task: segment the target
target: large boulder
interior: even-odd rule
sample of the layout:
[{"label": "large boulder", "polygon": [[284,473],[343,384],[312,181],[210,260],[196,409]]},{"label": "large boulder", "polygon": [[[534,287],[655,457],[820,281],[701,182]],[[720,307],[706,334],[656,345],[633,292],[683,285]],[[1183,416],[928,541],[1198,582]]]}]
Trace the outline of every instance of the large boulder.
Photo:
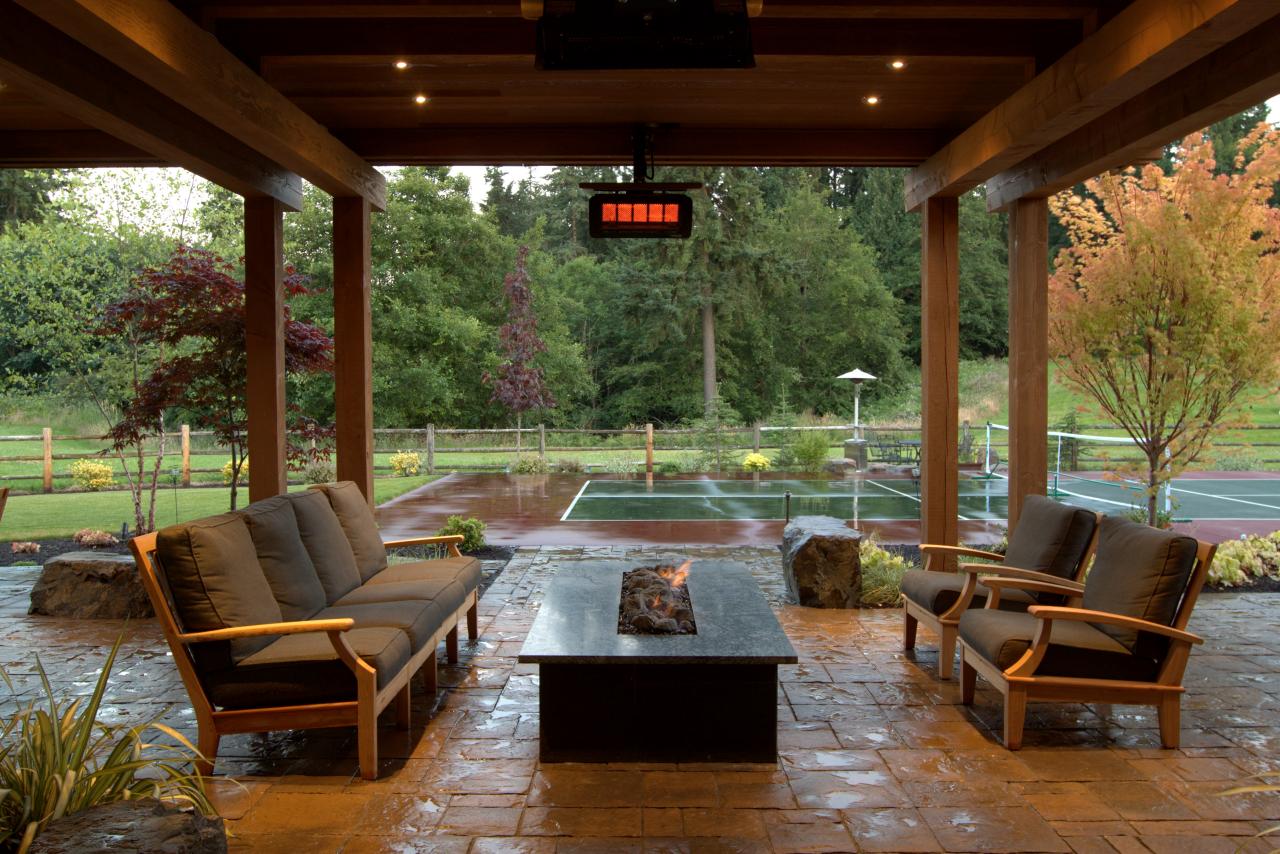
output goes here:
[{"label": "large boulder", "polygon": [[205,816],[193,811],[184,811],[165,805],[154,799],[137,799],[100,805],[51,822],[30,847],[31,854],[76,854],[112,851],[134,854],[225,854],[228,848],[222,818]]},{"label": "large boulder", "polygon": [[53,557],[44,564],[41,574],[31,592],[29,613],[48,616],[109,619],[129,619],[155,616],[132,557],[81,550]]},{"label": "large boulder", "polygon": [[791,597],[802,606],[828,608],[858,608],[861,596],[860,533],[847,527],[841,519],[823,516],[798,516],[785,526],[783,537],[783,564],[785,581]]}]

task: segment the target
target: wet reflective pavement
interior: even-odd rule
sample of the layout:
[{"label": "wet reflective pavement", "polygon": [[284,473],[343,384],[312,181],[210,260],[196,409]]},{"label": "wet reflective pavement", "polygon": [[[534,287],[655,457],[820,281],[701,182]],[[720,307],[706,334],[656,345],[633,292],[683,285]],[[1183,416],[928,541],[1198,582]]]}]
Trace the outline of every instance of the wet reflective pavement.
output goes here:
[{"label": "wet reflective pavement", "polygon": [[[226,737],[220,752],[214,796],[232,831],[231,850],[304,852],[863,851],[1257,852],[1271,848],[1251,835],[1280,821],[1280,793],[1220,798],[1216,794],[1261,771],[1280,769],[1280,594],[1205,594],[1189,627],[1208,640],[1191,655],[1184,700],[1182,750],[1160,750],[1153,711],[1134,707],[1078,704],[1032,706],[1024,750],[1011,754],[998,745],[999,696],[981,685],[973,708],[960,707],[957,686],[935,680],[936,655],[926,633],[914,657],[902,653],[898,611],[824,611],[785,605],[776,548],[690,546],[686,548],[522,548],[480,601],[482,640],[463,646],[460,664],[441,670],[441,692],[427,699],[415,687],[413,728],[405,733],[384,725],[379,781],[359,780],[353,729]],[[624,557],[651,564],[676,555],[742,561],[752,568],[801,660],[779,670],[780,762],[760,765],[539,765],[536,667],[515,662],[551,572],[566,562]],[[26,616],[35,569],[0,569],[0,662],[14,679],[16,695],[0,685],[0,709],[35,696],[34,654],[38,652],[59,693],[88,694],[108,646],[122,630],[128,636],[110,686],[105,717],[136,722],[157,715],[193,736],[191,710],[156,626]],[[680,720],[674,707],[669,721],[654,721],[654,737]]]}]

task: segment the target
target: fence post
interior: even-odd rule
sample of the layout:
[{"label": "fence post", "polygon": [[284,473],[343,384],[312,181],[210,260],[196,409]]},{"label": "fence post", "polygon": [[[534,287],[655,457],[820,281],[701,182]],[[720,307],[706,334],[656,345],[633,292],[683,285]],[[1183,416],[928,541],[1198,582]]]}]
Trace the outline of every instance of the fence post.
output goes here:
[{"label": "fence post", "polygon": [[761,425],[758,420],[753,427],[753,453],[759,453],[761,446]]},{"label": "fence post", "polygon": [[48,493],[53,492],[53,472],[52,449],[52,429],[45,426],[42,430],[43,456],[43,492]]},{"label": "fence post", "polygon": [[434,474],[434,470],[435,464],[434,460],[435,450],[435,428],[434,424],[427,424],[427,470],[428,474]]},{"label": "fence post", "polygon": [[538,453],[541,460],[546,460],[546,446],[545,425],[541,423],[538,426]]},{"label": "fence post", "polygon": [[190,428],[188,424],[181,424],[181,451],[182,461],[181,470],[182,486],[189,487],[191,483],[190,446]]},{"label": "fence post", "polygon": [[646,423],[645,428],[645,435],[646,473],[652,476],[654,469],[654,429],[652,423]]}]

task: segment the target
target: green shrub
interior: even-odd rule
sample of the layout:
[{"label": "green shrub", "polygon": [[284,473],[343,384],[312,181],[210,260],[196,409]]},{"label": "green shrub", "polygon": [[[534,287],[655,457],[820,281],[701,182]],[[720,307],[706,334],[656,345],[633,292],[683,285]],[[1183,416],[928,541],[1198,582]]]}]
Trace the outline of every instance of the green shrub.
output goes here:
[{"label": "green shrub", "polygon": [[1266,578],[1280,580],[1280,531],[1264,536],[1248,536],[1222,543],[1218,548],[1208,574],[1208,582],[1217,586],[1232,587],[1250,585],[1259,579]]},{"label": "green shrub", "polygon": [[109,464],[93,460],[84,459],[73,461],[70,466],[70,472],[74,481],[78,486],[93,491],[111,487],[115,484],[113,468]]},{"label": "green shrub", "polygon": [[[98,713],[121,642],[119,638],[110,652],[90,697],[56,698],[37,656],[36,665],[44,695],[17,710],[0,725],[0,850],[24,852],[49,822],[97,805],[138,798],[154,798],[185,807],[193,807],[210,816],[214,812],[199,777],[190,766],[200,754],[179,732],[154,720],[124,724],[99,720]],[[9,676],[0,668],[0,678],[13,690]],[[159,735],[173,743],[157,740]]]},{"label": "green shrub", "polygon": [[816,472],[822,470],[828,459],[828,440],[824,431],[815,430],[800,433],[795,439],[790,446],[791,453],[795,461],[795,465],[805,472]]},{"label": "green shrub", "polygon": [[605,459],[603,463],[603,470],[608,473],[622,475],[629,477],[634,477],[636,473],[636,465],[630,456],[612,456]]},{"label": "green shrub", "polygon": [[308,484],[322,484],[334,482],[336,475],[334,464],[323,461],[316,461],[308,464],[304,469],[302,476],[304,482]]},{"label": "green shrub", "polygon": [[415,452],[398,451],[390,457],[389,462],[395,475],[404,477],[415,476],[419,473],[421,464],[419,454]]},{"label": "green shrub", "polygon": [[[1171,528],[1173,523],[1173,511],[1163,509],[1163,496],[1158,502],[1155,527],[1162,530]],[[1124,517],[1139,524],[1148,525],[1148,511],[1145,505],[1136,505],[1123,513]]]},{"label": "green shrub", "polygon": [[460,547],[463,552],[474,552],[483,549],[486,544],[484,533],[486,526],[484,522],[474,517],[465,519],[458,515],[448,516],[446,523],[436,534],[441,535],[462,535],[464,539]]},{"label": "green shrub", "polygon": [[585,464],[580,460],[572,458],[556,460],[552,465],[552,470],[558,473],[581,473],[585,471]]},{"label": "green shrub", "polygon": [[545,458],[537,456],[526,456],[518,459],[511,467],[511,472],[520,475],[536,475],[547,474],[550,470],[550,466]]},{"label": "green shrub", "polygon": [[1265,470],[1265,464],[1261,456],[1250,447],[1240,447],[1242,448],[1223,449],[1214,456],[1213,466],[1220,471],[1240,471],[1249,472]]},{"label": "green shrub", "polygon": [[875,538],[869,535],[862,540],[859,550],[862,574],[862,588],[861,601],[864,606],[879,607],[892,607],[899,604],[901,595],[901,580],[907,570],[915,567],[903,557],[892,553],[879,546]]}]

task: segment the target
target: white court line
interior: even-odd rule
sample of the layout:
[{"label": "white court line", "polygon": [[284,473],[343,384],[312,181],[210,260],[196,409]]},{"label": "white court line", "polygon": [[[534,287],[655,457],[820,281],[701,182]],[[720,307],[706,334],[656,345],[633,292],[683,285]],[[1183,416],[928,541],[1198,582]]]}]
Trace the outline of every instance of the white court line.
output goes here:
[{"label": "white court line", "polygon": [[1211,498],[1260,507],[1273,510],[1280,510],[1280,506],[1266,504],[1254,501],[1231,497],[1223,495],[1215,495],[1196,491],[1174,486],[1172,488],[1174,492]]},{"label": "white court line", "polygon": [[568,521],[569,516],[580,498],[581,498],[587,487],[592,481],[588,478],[584,483],[562,516],[560,520],[562,522]]},{"label": "white court line", "polygon": [[[868,480],[866,482],[880,487],[895,494],[915,501],[921,503],[920,498],[895,489],[875,480]],[[971,521],[970,517],[957,513],[957,519],[965,521]]]}]

